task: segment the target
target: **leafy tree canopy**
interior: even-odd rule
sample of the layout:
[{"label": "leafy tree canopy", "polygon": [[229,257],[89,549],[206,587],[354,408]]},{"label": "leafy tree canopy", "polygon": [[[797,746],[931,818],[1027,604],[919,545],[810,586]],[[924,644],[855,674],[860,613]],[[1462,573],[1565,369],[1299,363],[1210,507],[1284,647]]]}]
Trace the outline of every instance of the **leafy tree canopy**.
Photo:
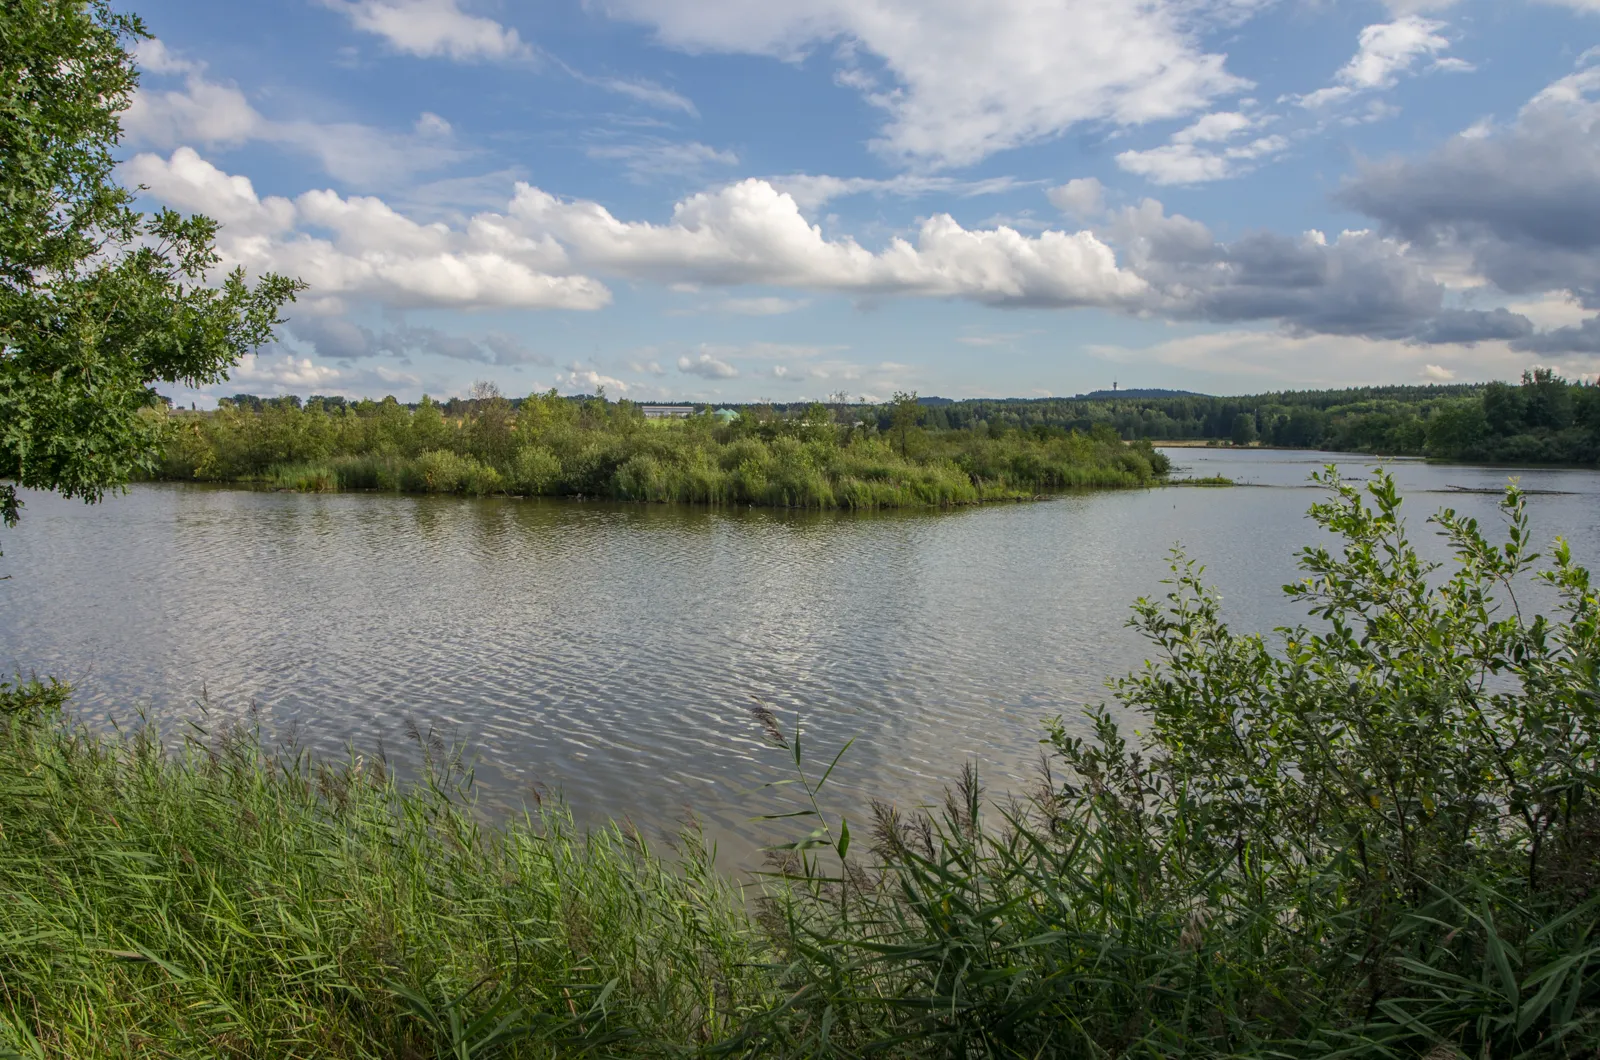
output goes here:
[{"label": "leafy tree canopy", "polygon": [[166,424],[151,386],[158,381],[196,386],[222,381],[241,355],[270,338],[281,309],[303,285],[280,275],[266,275],[251,285],[237,268],[216,285],[207,281],[220,260],[214,249],[217,222],[164,210],[150,217],[133,208],[133,193],[115,182],[113,150],[121,137],[120,115],[130,104],[139,77],[128,46],[149,34],[136,16],[114,12],[107,0],[0,0],[0,481],[0,519],[15,526],[21,505],[17,487],[54,490],[92,503],[156,461]]}]

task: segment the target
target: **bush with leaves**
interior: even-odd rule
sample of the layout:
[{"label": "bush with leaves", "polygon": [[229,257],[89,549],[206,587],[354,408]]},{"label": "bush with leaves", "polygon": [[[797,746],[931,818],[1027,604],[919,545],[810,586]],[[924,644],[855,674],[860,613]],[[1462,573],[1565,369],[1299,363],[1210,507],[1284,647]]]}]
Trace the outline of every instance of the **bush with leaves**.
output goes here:
[{"label": "bush with leaves", "polygon": [[[872,865],[854,865],[820,828],[780,862],[788,887],[767,912],[786,952],[787,1002],[748,1026],[738,1047],[797,1055],[1102,1056],[1595,1056],[1600,1048],[1600,805],[1599,598],[1563,542],[1537,574],[1523,497],[1514,487],[1505,496],[1506,541],[1493,545],[1475,521],[1446,509],[1432,519],[1455,556],[1450,570],[1424,560],[1408,539],[1393,479],[1380,471],[1363,490],[1328,472],[1316,479],[1330,494],[1310,514],[1342,543],[1301,552],[1304,580],[1285,589],[1316,620],[1263,637],[1230,631],[1197,566],[1178,553],[1167,598],[1137,602],[1133,623],[1157,648],[1154,660],[1113,687],[1124,709],[1141,719],[1136,739],[1108,708],[1090,711],[1093,739],[1053,725],[1046,783],[1027,803],[1002,808],[1000,828],[988,827],[976,773],[970,770],[941,813],[907,818],[880,806]],[[1525,597],[1536,588],[1557,604],[1552,615],[1530,615]]]}]

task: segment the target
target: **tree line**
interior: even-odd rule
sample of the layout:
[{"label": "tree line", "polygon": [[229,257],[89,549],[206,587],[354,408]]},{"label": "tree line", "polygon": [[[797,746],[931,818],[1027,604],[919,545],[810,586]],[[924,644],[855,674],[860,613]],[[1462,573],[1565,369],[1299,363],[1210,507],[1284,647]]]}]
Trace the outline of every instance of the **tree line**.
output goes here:
[{"label": "tree line", "polygon": [[[925,408],[926,423],[933,429],[1026,430],[1112,430],[1126,440],[1202,441],[1394,455],[1413,455],[1464,461],[1593,464],[1600,460],[1600,384],[1562,379],[1549,369],[1536,368],[1524,374],[1520,383],[1372,387],[1230,396],[1111,397],[935,402]],[[870,411],[884,425],[892,412],[887,407]]]}]

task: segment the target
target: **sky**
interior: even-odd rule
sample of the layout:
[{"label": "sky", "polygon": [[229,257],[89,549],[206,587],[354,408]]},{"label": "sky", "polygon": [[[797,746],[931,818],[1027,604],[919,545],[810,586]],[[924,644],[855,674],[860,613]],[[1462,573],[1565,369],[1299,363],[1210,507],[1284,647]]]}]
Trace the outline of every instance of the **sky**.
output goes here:
[{"label": "sky", "polygon": [[152,38],[137,46],[142,85],[123,121],[120,176],[146,203],[215,217],[224,266],[297,276],[308,284],[274,343],[245,358],[223,385],[168,393],[202,407],[231,392],[455,397],[482,379],[515,396],[547,388],[643,401],[882,400],[899,389],[958,398],[1072,395],[1118,384],[1223,394],[1335,386],[1513,379],[1536,364],[1574,377],[1600,374],[1600,0],[543,0],[138,0]]}]

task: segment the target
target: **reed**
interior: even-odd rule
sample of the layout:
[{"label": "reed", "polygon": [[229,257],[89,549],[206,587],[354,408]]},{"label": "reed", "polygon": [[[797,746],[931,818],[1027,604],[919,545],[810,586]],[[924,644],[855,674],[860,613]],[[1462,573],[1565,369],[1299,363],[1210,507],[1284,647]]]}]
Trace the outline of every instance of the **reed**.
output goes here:
[{"label": "reed", "polygon": [[0,938],[0,1054],[60,1057],[266,1057],[549,1056],[552,1050],[662,1054],[725,1037],[767,993],[762,935],[750,924],[738,888],[713,869],[710,852],[692,831],[666,860],[628,829],[579,830],[562,807],[546,805],[504,828],[486,829],[470,803],[470,778],[442,748],[426,745],[426,774],[416,785],[397,785],[381,761],[356,757],[334,766],[294,753],[266,754],[252,732],[192,730],[183,750],[170,754],[144,729],[122,739],[96,736],[61,719],[64,687],[31,683],[0,691]]}]

